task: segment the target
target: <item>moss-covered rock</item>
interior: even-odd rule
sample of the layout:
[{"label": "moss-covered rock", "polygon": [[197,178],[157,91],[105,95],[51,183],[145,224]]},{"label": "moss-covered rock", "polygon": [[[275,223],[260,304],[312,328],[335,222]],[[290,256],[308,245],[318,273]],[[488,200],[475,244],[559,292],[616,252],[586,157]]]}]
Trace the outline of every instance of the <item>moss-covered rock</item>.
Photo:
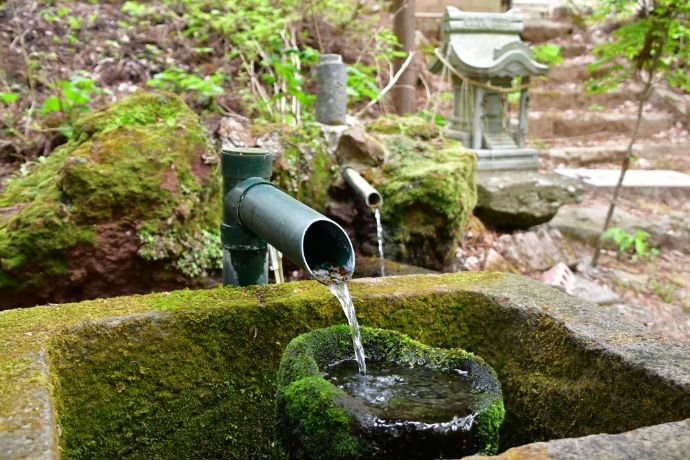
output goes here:
[{"label": "moss-covered rock", "polygon": [[499,384],[494,371],[477,356],[459,349],[444,350],[427,346],[395,331],[361,327],[362,341],[369,361],[383,361],[394,362],[407,367],[425,367],[437,369],[457,369],[466,373],[456,378],[472,380],[472,386],[488,396],[471,409],[476,416],[468,428],[460,425],[450,428],[454,421],[424,424],[379,420],[372,423],[378,416],[355,399],[322,377],[321,370],[345,359],[354,359],[349,327],[342,325],[313,331],[293,339],[287,347],[281,360],[278,373],[278,390],[276,398],[278,438],[282,448],[292,458],[328,458],[332,459],[383,458],[449,458],[480,452],[490,454],[495,453],[498,446],[499,430],[504,418],[503,403]]},{"label": "moss-covered rock", "polygon": [[390,114],[377,118],[367,125],[370,131],[382,134],[397,134],[412,138],[417,138],[423,140],[429,140],[438,138],[440,134],[439,126],[434,122],[417,115],[410,115],[402,116]]},{"label": "moss-covered rock", "polygon": [[13,178],[0,196],[0,308],[46,301],[59,301],[200,284],[206,274],[219,268],[220,252],[217,237],[219,217],[219,179],[214,167],[217,159],[200,120],[176,95],[140,92],[115,103],[105,110],[86,115],[77,122],[72,140],[35,165],[27,175]]},{"label": "moss-covered rock", "polygon": [[475,177],[476,173],[476,156],[454,141],[438,139],[421,142],[402,135],[394,135],[383,138],[389,153],[389,161],[379,173],[370,175],[372,180],[383,197],[382,216],[387,236],[386,253],[401,261],[437,270],[450,269],[464,227],[477,200]]}]

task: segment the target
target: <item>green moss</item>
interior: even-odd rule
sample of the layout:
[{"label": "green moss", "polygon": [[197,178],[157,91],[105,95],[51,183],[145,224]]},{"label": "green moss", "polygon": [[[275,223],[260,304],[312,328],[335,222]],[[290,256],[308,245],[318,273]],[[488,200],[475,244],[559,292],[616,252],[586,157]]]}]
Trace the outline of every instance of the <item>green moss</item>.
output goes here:
[{"label": "green moss", "polygon": [[345,393],[322,378],[317,376],[309,376],[293,382],[285,388],[283,392],[285,403],[284,411],[288,420],[297,421],[296,426],[290,426],[293,435],[302,440],[303,444],[294,446],[282,446],[291,458],[315,458],[348,459],[357,458],[360,451],[359,441],[350,433],[350,417],[344,409],[333,402],[345,397]]},{"label": "green moss", "polygon": [[[71,251],[78,247],[92,247],[93,253],[99,244],[98,236],[110,226],[122,224],[134,227],[143,234],[158,238],[173,238],[173,243],[158,258],[174,262],[207,231],[217,233],[219,181],[217,173],[201,161],[204,156],[212,157],[205,131],[197,116],[175,95],[138,93],[113,104],[106,110],[87,115],[78,121],[73,140],[33,167],[29,175],[13,178],[0,196],[0,207],[10,210],[0,215],[0,288],[28,289],[33,286],[42,286],[66,272]],[[142,240],[141,254],[146,254],[149,242]],[[219,258],[213,267],[202,267],[217,269]]]},{"label": "green moss", "polygon": [[503,399],[494,399],[488,409],[479,414],[476,421],[481,437],[486,440],[485,446],[480,453],[488,455],[493,455],[497,453],[499,448],[499,433],[505,417],[505,412]]},{"label": "green moss", "polygon": [[416,137],[425,140],[433,139],[438,137],[440,133],[438,126],[434,122],[427,120],[420,116],[414,115],[401,116],[390,114],[378,118],[367,124],[367,129],[370,131],[383,134],[398,134],[414,138]]},{"label": "green moss", "polygon": [[476,160],[474,154],[453,141],[418,142],[400,135],[385,137],[385,144],[390,154],[390,159],[380,175],[375,180],[376,186],[383,196],[382,218],[391,235],[392,243],[386,246],[399,252],[394,255],[399,260],[437,270],[445,268],[451,264],[464,227],[477,200],[475,176],[476,172]]}]

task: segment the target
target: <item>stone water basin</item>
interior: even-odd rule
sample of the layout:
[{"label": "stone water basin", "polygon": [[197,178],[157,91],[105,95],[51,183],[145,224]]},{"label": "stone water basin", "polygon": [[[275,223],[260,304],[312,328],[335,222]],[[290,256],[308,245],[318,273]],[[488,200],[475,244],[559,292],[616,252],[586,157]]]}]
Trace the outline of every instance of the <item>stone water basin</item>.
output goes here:
[{"label": "stone water basin", "polygon": [[495,453],[499,444],[499,430],[504,418],[504,409],[499,382],[494,371],[479,357],[460,349],[442,349],[428,346],[392,330],[361,327],[361,338],[367,358],[367,374],[362,375],[354,358],[349,328],[343,324],[305,333],[292,340],[285,350],[279,367],[276,409],[276,425],[280,454],[289,453],[289,458],[314,458],[347,459],[360,458],[425,460],[435,458],[447,458],[476,453]]},{"label": "stone water basin", "polygon": [[[98,458],[273,458],[276,438],[274,411],[279,361],[287,344],[301,333],[343,322],[341,307],[325,287],[313,281],[251,288],[223,288],[132,296],[0,312],[0,457],[13,459]],[[399,331],[423,343],[442,348],[462,348],[480,356],[498,373],[506,409],[499,450],[540,458],[594,458],[612,448],[618,456],[680,458],[690,450],[690,347],[648,334],[641,329],[593,305],[517,275],[493,273],[440,274],[357,280],[349,283],[361,325]]]}]

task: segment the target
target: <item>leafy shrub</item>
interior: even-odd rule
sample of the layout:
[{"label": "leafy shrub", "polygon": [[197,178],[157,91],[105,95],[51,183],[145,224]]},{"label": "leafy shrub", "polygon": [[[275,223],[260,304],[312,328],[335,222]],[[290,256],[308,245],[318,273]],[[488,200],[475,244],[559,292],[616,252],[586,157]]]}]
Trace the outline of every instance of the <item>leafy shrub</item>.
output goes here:
[{"label": "leafy shrub", "polygon": [[56,93],[46,98],[40,110],[41,114],[46,115],[53,113],[59,113],[62,118],[59,127],[60,131],[69,139],[72,135],[72,124],[76,119],[78,115],[89,110],[89,104],[94,96],[100,93],[94,81],[86,71],[79,71],[72,76],[69,80],[59,80],[51,84]]},{"label": "leafy shrub", "polygon": [[626,231],[618,227],[612,227],[602,234],[603,240],[612,240],[617,246],[620,256],[631,250],[634,252],[632,258],[634,262],[639,258],[653,257],[659,254],[658,249],[649,246],[648,240],[649,234],[642,230],[637,230],[634,234]]}]

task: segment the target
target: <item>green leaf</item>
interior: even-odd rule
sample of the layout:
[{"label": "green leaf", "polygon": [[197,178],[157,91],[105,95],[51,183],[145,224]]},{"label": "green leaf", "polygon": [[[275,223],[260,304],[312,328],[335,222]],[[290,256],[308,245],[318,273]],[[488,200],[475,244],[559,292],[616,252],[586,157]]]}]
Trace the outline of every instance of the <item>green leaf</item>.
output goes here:
[{"label": "green leaf", "polygon": [[61,106],[60,99],[56,96],[50,96],[45,100],[41,109],[41,113],[48,113],[57,112],[61,111]]},{"label": "green leaf", "polygon": [[6,104],[10,104],[18,99],[18,95],[13,93],[10,93],[0,92],[0,100]]}]

